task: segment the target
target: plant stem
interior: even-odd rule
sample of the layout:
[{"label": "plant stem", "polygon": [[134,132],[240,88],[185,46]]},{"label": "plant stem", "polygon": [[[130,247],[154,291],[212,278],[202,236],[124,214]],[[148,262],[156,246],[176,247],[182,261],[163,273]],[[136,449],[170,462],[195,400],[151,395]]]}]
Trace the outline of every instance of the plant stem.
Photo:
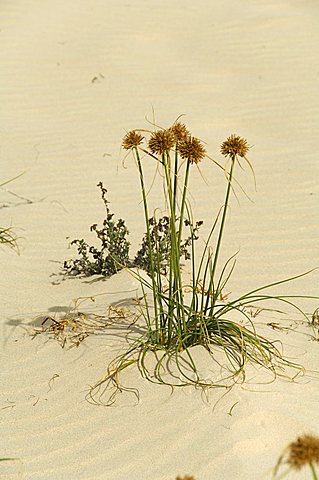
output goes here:
[{"label": "plant stem", "polygon": [[174,169],[174,173],[173,192],[173,196],[175,200],[175,206],[174,204],[175,210],[176,213],[176,204],[177,196],[178,178],[178,151],[176,146],[175,153],[175,158]]},{"label": "plant stem", "polygon": [[180,339],[182,331],[181,326],[183,326],[184,331],[186,330],[185,315],[183,299],[182,284],[180,268],[180,248],[179,237],[176,231],[176,205],[177,201],[176,197],[177,193],[177,182],[176,186],[172,187],[170,160],[168,154],[166,160],[163,155],[163,163],[169,203],[170,213],[170,224],[171,246],[170,264],[169,283],[169,308],[168,313],[169,329],[169,341],[172,330],[172,323],[174,316],[174,311],[176,310],[177,325],[178,329],[179,337]]},{"label": "plant stem", "polygon": [[183,193],[181,204],[180,219],[179,225],[178,244],[180,245],[181,240],[183,223],[184,217],[184,211],[186,202],[186,198],[188,182],[190,166],[190,161],[187,161],[185,176],[184,182]]},{"label": "plant stem", "polygon": [[313,477],[314,480],[318,480],[318,477],[314,467],[312,463],[309,464]]},{"label": "plant stem", "polygon": [[214,259],[212,267],[211,276],[211,282],[215,283],[214,282],[214,278],[216,270],[222,238],[225,222],[229,199],[231,188],[233,172],[235,161],[235,156],[231,157],[231,165],[229,174],[228,178],[228,182],[225,199],[224,207],[219,232]]},{"label": "plant stem", "polygon": [[[137,161],[140,179],[143,201],[145,221],[147,232],[148,243],[151,269],[152,289],[154,305],[155,319],[156,336],[157,342],[160,333],[158,326],[158,300],[156,278],[155,278],[156,274],[154,266],[154,261],[152,247],[151,236],[149,224],[149,217],[144,179],[142,167],[139,154],[137,147],[134,148]],[[150,322],[148,307],[147,312],[148,319]]]}]

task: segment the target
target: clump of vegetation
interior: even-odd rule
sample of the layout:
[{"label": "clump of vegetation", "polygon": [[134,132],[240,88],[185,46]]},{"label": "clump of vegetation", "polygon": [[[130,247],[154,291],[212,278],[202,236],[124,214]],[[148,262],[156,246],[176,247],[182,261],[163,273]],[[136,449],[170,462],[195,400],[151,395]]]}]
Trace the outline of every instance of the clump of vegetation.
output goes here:
[{"label": "clump of vegetation", "polygon": [[110,212],[109,205],[107,198],[107,189],[105,189],[102,182],[97,185],[100,188],[106,212],[106,216],[100,229],[97,224],[93,224],[90,228],[96,235],[101,244],[99,248],[89,244],[83,239],[75,239],[70,243],[77,246],[79,258],[72,260],[68,260],[64,262],[64,270],[69,275],[81,275],[90,276],[96,274],[100,274],[106,276],[111,276],[129,264],[129,248],[130,244],[127,238],[129,232],[123,219],[113,220],[114,214]]},{"label": "clump of vegetation", "polygon": [[[4,245],[16,250],[18,253],[18,248],[17,237],[14,231],[11,227],[0,227],[0,245]],[[14,179],[19,177],[15,177],[15,178],[8,180],[4,182],[0,185],[0,188],[14,180]]]},{"label": "clump of vegetation", "polygon": [[[160,274],[166,276],[168,272],[170,261],[171,252],[170,225],[170,220],[168,216],[164,216],[157,221],[155,215],[148,220],[149,226],[151,248],[149,245],[148,236],[146,233],[142,240],[141,248],[137,253],[133,261],[133,265],[143,269],[151,276],[152,270],[150,248],[152,251],[152,255],[157,258],[154,266],[155,272]],[[193,227],[192,225],[192,231],[190,236],[181,242],[179,255],[186,260],[190,260],[191,256],[189,249],[194,241],[198,239],[198,231],[203,222],[198,220]],[[185,226],[188,226],[188,220],[184,220]]]},{"label": "clump of vegetation", "polygon": [[[224,202],[212,225],[203,249],[198,258],[195,246],[199,224],[194,222],[191,206],[188,198],[189,190],[188,185],[192,169],[197,167],[207,156],[202,141],[191,134],[183,123],[175,122],[171,127],[154,131],[132,130],[124,136],[122,147],[131,152],[137,166],[142,198],[146,231],[141,250],[138,255],[140,261],[150,274],[148,278],[132,272],[139,281],[144,295],[144,303],[140,306],[146,330],[141,336],[130,341],[128,350],[113,360],[108,367],[105,376],[98,381],[89,393],[90,399],[100,398],[108,387],[114,387],[106,405],[113,404],[117,394],[126,391],[137,395],[135,390],[124,386],[120,381],[120,372],[132,365],[136,364],[143,377],[154,383],[176,386],[194,385],[202,388],[219,387],[228,388],[237,381],[245,379],[246,366],[250,361],[277,375],[286,367],[296,368],[300,373],[301,367],[285,359],[276,344],[256,332],[253,320],[249,315],[246,306],[272,300],[294,308],[307,318],[293,301],[293,297],[268,293],[269,289],[303,276],[304,274],[270,283],[254,289],[231,300],[222,301],[224,289],[233,273],[235,265],[234,254],[224,265],[220,265],[220,256],[230,199],[236,183],[234,172],[237,166],[248,165],[254,175],[253,168],[247,157],[250,148],[246,139],[234,134],[230,135],[221,145],[221,153],[226,159],[225,165],[212,161],[226,176],[226,189]],[[163,203],[168,206],[167,216],[157,221],[149,215],[147,188],[145,182],[143,160],[144,155],[152,159],[163,180]],[[216,368],[211,378],[203,377],[196,364],[193,347],[203,348],[208,354]],[[181,259],[185,252],[185,247],[190,249],[191,279],[186,281],[181,268]],[[188,230],[186,243],[182,240],[184,228]],[[233,320],[233,312],[237,315],[238,321]],[[165,255],[160,254],[160,248],[164,248]],[[166,273],[164,280],[161,271]]]},{"label": "clump of vegetation", "polygon": [[[151,244],[149,245],[147,233],[142,240],[141,247],[132,261],[129,257],[129,251],[130,243],[127,238],[129,231],[124,220],[120,219],[114,222],[114,214],[110,212],[109,205],[107,198],[107,191],[104,187],[102,181],[97,185],[101,188],[102,197],[106,211],[106,217],[100,229],[97,224],[93,224],[89,229],[97,234],[96,235],[101,244],[99,248],[88,244],[84,239],[78,239],[72,240],[71,245],[76,245],[79,258],[68,260],[64,262],[64,270],[66,274],[71,276],[82,275],[89,276],[97,274],[105,276],[111,276],[123,268],[128,267],[137,267],[143,269],[150,275],[152,271],[150,260],[150,248],[152,251],[152,255],[157,259],[155,267],[156,271],[162,275],[167,275],[171,252],[170,239],[169,216],[164,216],[157,220],[155,215],[148,219],[151,240]],[[203,222],[198,220],[193,227],[192,224],[192,234],[181,242],[180,251],[180,256],[187,260],[191,258],[189,248],[194,240],[198,240],[198,231]],[[185,220],[185,225],[188,226],[188,220]]]},{"label": "clump of vegetation", "polygon": [[17,237],[11,227],[6,228],[0,227],[0,245],[4,245],[17,250],[18,249],[17,238]]},{"label": "clump of vegetation", "polygon": [[[280,457],[275,468],[273,478],[278,480],[284,478],[290,470],[298,471],[305,466],[309,466],[313,480],[318,480],[318,476],[315,468],[315,464],[319,464],[319,437],[307,434],[300,437],[298,437],[296,441],[289,444]],[[278,477],[277,475],[279,468],[284,463],[289,465],[289,469]]]}]

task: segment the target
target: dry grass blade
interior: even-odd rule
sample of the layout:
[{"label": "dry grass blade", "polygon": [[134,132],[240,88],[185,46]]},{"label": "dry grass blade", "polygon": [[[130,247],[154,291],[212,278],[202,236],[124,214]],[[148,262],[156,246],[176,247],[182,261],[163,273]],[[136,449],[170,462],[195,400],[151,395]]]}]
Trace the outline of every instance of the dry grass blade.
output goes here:
[{"label": "dry grass blade", "polygon": [[[85,313],[79,310],[77,305],[68,312],[61,315],[57,318],[50,316],[43,316],[40,327],[34,329],[33,337],[41,334],[45,334],[59,343],[62,348],[68,348],[77,347],[89,336],[104,333],[109,326],[115,321],[128,317],[128,314],[121,308],[117,308],[113,306],[109,307],[105,315],[99,315],[91,313]],[[92,297],[88,297],[87,299],[92,299]]]},{"label": "dry grass blade", "polygon": [[6,228],[0,227],[0,245],[5,245],[9,247],[18,251],[17,237],[11,227]]}]

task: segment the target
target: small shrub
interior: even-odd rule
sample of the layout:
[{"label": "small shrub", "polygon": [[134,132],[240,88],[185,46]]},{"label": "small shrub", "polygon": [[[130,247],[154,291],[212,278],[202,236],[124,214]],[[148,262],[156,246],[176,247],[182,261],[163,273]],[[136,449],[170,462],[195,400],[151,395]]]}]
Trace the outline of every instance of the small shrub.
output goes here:
[{"label": "small shrub", "polygon": [[[151,247],[150,247],[147,234],[144,235],[140,249],[137,253],[133,261],[133,265],[142,268],[150,275],[152,271],[151,262],[150,248],[151,248],[154,257],[156,257],[156,262],[154,266],[155,272],[163,275],[167,275],[169,267],[171,254],[170,221],[169,216],[165,216],[157,220],[156,221],[155,215],[148,220],[150,232],[150,237]],[[189,249],[193,241],[198,239],[198,231],[203,222],[198,220],[192,227],[192,233],[181,243],[179,255],[186,260],[190,260],[191,256]],[[184,224],[189,227],[188,220],[185,219]]]},{"label": "small shrub", "polygon": [[106,276],[111,276],[124,267],[129,265],[129,248],[130,244],[127,238],[129,232],[123,219],[113,220],[114,214],[110,212],[109,206],[109,202],[106,195],[107,191],[104,187],[102,181],[96,185],[100,188],[106,212],[106,216],[100,229],[97,224],[93,224],[90,228],[96,235],[101,244],[100,249],[94,246],[90,246],[84,239],[76,239],[71,242],[71,245],[76,245],[77,247],[79,258],[65,261],[64,266],[65,273],[72,276],[81,274],[88,276],[99,274]]}]

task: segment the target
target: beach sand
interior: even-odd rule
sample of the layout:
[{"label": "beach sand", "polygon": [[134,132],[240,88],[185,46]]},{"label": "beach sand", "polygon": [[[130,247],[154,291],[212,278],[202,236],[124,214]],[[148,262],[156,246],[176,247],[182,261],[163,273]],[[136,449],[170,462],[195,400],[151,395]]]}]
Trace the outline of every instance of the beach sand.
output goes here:
[{"label": "beach sand", "polygon": [[[319,128],[318,87],[319,5],[314,1],[217,0],[123,1],[2,0],[0,9],[1,117],[0,121],[1,181],[24,174],[0,190],[1,226],[12,226],[19,237],[20,255],[3,247],[0,253],[1,342],[0,457],[13,457],[19,460],[0,463],[0,478],[34,480],[175,480],[177,475],[192,475],[198,480],[270,480],[272,469],[285,446],[305,432],[319,435],[318,374],[301,375],[293,382],[281,377],[268,384],[270,376],[250,367],[246,383],[237,385],[226,395],[221,390],[210,390],[207,398],[194,388],[176,389],[172,395],[170,388],[144,381],[134,366],[123,372],[123,381],[139,390],[140,403],[131,395],[124,396],[116,407],[93,406],[84,399],[88,390],[105,372],[109,361],[126,347],[121,337],[108,334],[108,329],[85,339],[78,348],[64,348],[45,335],[31,336],[37,319],[65,312],[77,297],[97,297],[96,304],[88,300],[80,306],[84,312],[105,314],[110,304],[127,304],[136,296],[137,283],[124,272],[104,281],[76,278],[64,280],[60,274],[63,261],[76,255],[69,246],[70,238],[92,239],[88,227],[103,220],[104,210],[96,184],[103,180],[116,217],[124,217],[129,228],[132,251],[136,250],[144,230],[138,175],[134,162],[120,150],[122,136],[132,128],[152,128],[146,119],[169,127],[180,114],[195,136],[206,142],[207,152],[221,163],[220,144],[233,132],[245,137],[252,147],[249,154],[257,179],[257,192],[249,168],[237,173],[252,202],[238,189],[239,204],[233,196],[223,244],[224,260],[239,249],[237,265],[227,290],[234,296],[263,285],[319,267],[318,184],[317,132]],[[286,356],[313,372],[319,369],[318,332],[300,321],[300,316],[263,312],[255,321],[263,325],[263,333],[282,342]],[[224,174],[207,159],[201,163],[201,173],[193,169],[190,188],[196,219],[204,219],[203,238],[223,202],[225,186]],[[279,294],[318,295],[318,271],[273,291]],[[302,299],[300,305],[309,316],[319,306],[318,301]],[[161,199],[160,189],[153,188],[149,200],[154,207]],[[311,478],[307,469],[286,478]],[[151,162],[144,167],[149,181],[154,170]],[[275,330],[265,324],[275,322],[285,329]]]}]

